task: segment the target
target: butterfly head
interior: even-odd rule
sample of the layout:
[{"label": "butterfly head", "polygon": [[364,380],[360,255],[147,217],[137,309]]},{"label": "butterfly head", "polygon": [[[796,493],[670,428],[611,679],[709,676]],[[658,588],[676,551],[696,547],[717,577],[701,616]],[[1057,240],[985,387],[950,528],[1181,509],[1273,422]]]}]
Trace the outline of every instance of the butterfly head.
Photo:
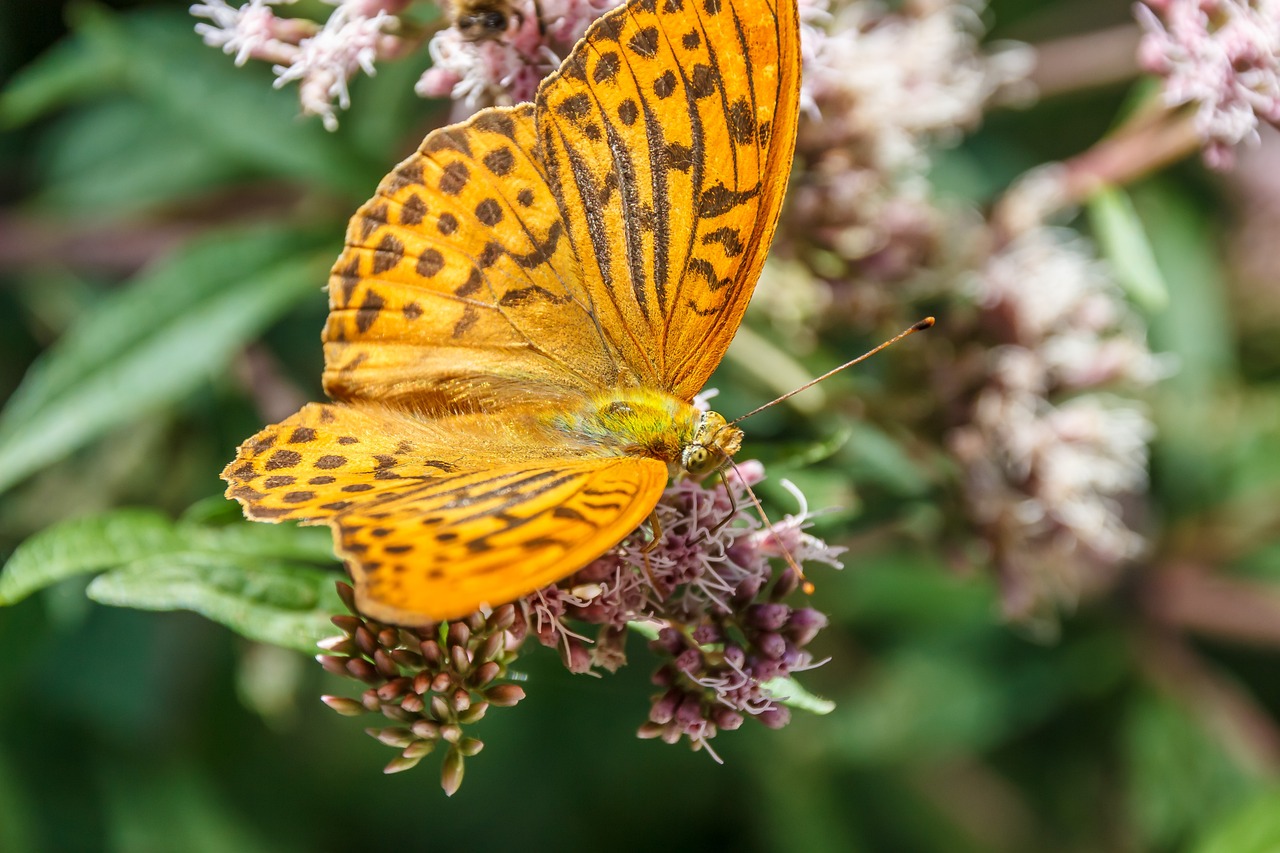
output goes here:
[{"label": "butterfly head", "polygon": [[723,416],[715,412],[708,411],[702,413],[691,441],[681,449],[681,467],[692,476],[701,476],[718,469],[731,459],[741,447],[743,436],[742,430],[729,424]]}]

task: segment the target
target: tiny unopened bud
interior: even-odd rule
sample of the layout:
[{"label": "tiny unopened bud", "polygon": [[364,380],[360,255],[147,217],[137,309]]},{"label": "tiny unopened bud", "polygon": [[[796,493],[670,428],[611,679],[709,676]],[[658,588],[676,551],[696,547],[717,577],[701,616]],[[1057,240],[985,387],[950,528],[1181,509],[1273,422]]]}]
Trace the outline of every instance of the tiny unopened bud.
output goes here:
[{"label": "tiny unopened bud", "polygon": [[373,634],[362,624],[354,632],[352,636],[357,646],[364,655],[372,657],[379,648],[377,641]]},{"label": "tiny unopened bud", "polygon": [[466,646],[471,638],[471,629],[463,622],[454,622],[450,624],[447,634],[446,645],[450,647],[459,646]]},{"label": "tiny unopened bud", "polygon": [[366,708],[358,701],[349,698],[331,695],[322,695],[320,698],[326,705],[338,713],[344,716],[358,716],[366,712]]},{"label": "tiny unopened bud", "polygon": [[498,632],[486,637],[484,641],[478,646],[473,657],[474,661],[492,661],[498,658],[505,650],[505,634]]},{"label": "tiny unopened bud", "polygon": [[654,739],[662,736],[665,726],[654,722],[646,722],[639,727],[636,734],[637,738],[642,739]]},{"label": "tiny unopened bud", "polygon": [[804,647],[829,623],[826,615],[813,608],[800,608],[792,612],[785,628],[785,632],[797,647]]},{"label": "tiny unopened bud", "polygon": [[413,722],[410,728],[414,735],[421,739],[430,740],[437,740],[440,736],[440,723],[430,720],[420,719]]},{"label": "tiny unopened bud", "polygon": [[732,731],[737,729],[744,723],[744,717],[732,709],[722,706],[716,706],[711,713],[711,719],[717,728],[724,731]]},{"label": "tiny unopened bud", "polygon": [[354,589],[348,584],[340,581],[335,584],[337,592],[345,607],[353,613],[357,612]]},{"label": "tiny unopened bud", "polygon": [[420,645],[420,651],[426,664],[430,667],[434,668],[439,666],[443,660],[443,654],[439,644],[434,640],[424,640]]},{"label": "tiny unopened bud", "polygon": [[420,762],[422,756],[418,756],[410,758],[402,755],[390,761],[384,768],[383,772],[388,775],[401,772],[413,768],[416,764]]},{"label": "tiny unopened bud", "polygon": [[484,743],[478,739],[471,737],[463,737],[455,747],[464,757],[471,757],[479,753],[484,748]]},{"label": "tiny unopened bud", "polygon": [[487,629],[496,633],[506,631],[514,625],[516,618],[516,607],[512,604],[507,604],[497,609],[486,621]]},{"label": "tiny unopened bud", "polygon": [[385,702],[392,701],[410,691],[413,682],[406,678],[398,678],[387,682],[379,686],[376,691],[379,698]]},{"label": "tiny unopened bud", "polygon": [[468,709],[458,715],[458,720],[460,724],[467,725],[477,722],[484,717],[491,703],[481,701],[475,703]]},{"label": "tiny unopened bud", "polygon": [[801,580],[800,576],[795,570],[788,566],[782,570],[770,593],[770,598],[775,601],[779,601],[789,596],[800,586]]},{"label": "tiny unopened bud", "polygon": [[345,634],[323,638],[315,644],[323,650],[329,652],[336,652],[342,654],[350,654],[350,651],[340,651],[338,650],[351,644],[350,637]]},{"label": "tiny unopened bud", "polygon": [[425,707],[425,701],[422,697],[415,693],[410,693],[402,699],[400,705],[402,709],[412,714],[419,714]]},{"label": "tiny unopened bud", "polygon": [[414,742],[415,738],[409,729],[396,727],[388,727],[384,728],[366,728],[366,733],[388,746],[403,748]]},{"label": "tiny unopened bud", "polygon": [[674,718],[676,710],[684,697],[683,693],[675,688],[668,691],[655,701],[651,707],[649,714],[649,721],[659,725],[664,725],[668,723]]},{"label": "tiny unopened bud", "polygon": [[451,667],[457,672],[464,675],[469,671],[471,665],[472,657],[470,652],[464,645],[458,644],[449,647]]},{"label": "tiny unopened bud", "polygon": [[455,713],[463,712],[470,708],[471,704],[471,697],[469,691],[463,688],[459,688],[454,693],[451,699],[451,704]]},{"label": "tiny unopened bud", "polygon": [[790,711],[784,706],[775,706],[775,707],[767,709],[756,715],[756,719],[760,721],[765,726],[772,729],[779,729],[784,727],[790,722]]},{"label": "tiny unopened bud", "polygon": [[373,657],[376,668],[379,674],[384,678],[395,678],[400,675],[399,667],[384,649],[379,648],[374,651]]},{"label": "tiny unopened bud", "polygon": [[791,615],[791,608],[785,604],[774,602],[753,605],[747,609],[746,620],[751,626],[766,631],[777,631],[783,627]]},{"label": "tiny unopened bud", "polygon": [[514,684],[499,684],[488,688],[483,692],[489,703],[499,707],[512,707],[525,698],[525,692],[523,688]]},{"label": "tiny unopened bud", "polygon": [[755,645],[764,656],[772,660],[781,660],[787,649],[786,640],[779,634],[771,632],[763,632],[755,638]]},{"label": "tiny unopened bud", "polygon": [[432,716],[437,720],[443,722],[450,719],[451,715],[449,705],[443,696],[435,695],[431,697],[429,705]]},{"label": "tiny unopened bud", "polygon": [[406,724],[410,723],[415,719],[416,715],[405,710],[398,705],[390,703],[383,703],[380,709],[384,716],[393,721]]},{"label": "tiny unopened bud", "polygon": [[479,688],[486,686],[494,680],[501,672],[501,665],[491,660],[483,663],[475,669],[467,679],[468,684],[474,687]]},{"label": "tiny unopened bud", "polygon": [[590,671],[592,661],[590,652],[583,643],[575,638],[570,638],[562,644],[561,655],[563,663],[570,672],[577,673],[585,673]]},{"label": "tiny unopened bud", "polygon": [[416,694],[423,695],[430,691],[432,677],[426,672],[418,672],[413,679],[413,690]]},{"label": "tiny unopened bud", "polygon": [[690,726],[703,720],[703,711],[700,697],[689,693],[681,701],[675,711],[674,719],[684,726]]},{"label": "tiny unopened bud", "polygon": [[711,622],[705,622],[697,627],[692,634],[694,641],[701,645],[707,645],[722,642],[724,638],[724,633],[720,626]]},{"label": "tiny unopened bud", "polygon": [[686,649],[677,656],[673,662],[675,667],[681,672],[687,675],[693,674],[700,671],[703,667],[703,655],[696,649]]},{"label": "tiny unopened bud", "polygon": [[441,779],[441,785],[446,795],[451,797],[460,787],[464,773],[464,756],[455,749],[450,749],[442,762]]},{"label": "tiny unopened bud", "polygon": [[432,752],[437,745],[437,741],[433,740],[416,740],[405,748],[402,753],[403,758],[419,760]]},{"label": "tiny unopened bud", "polygon": [[348,676],[350,674],[347,668],[347,662],[352,658],[332,655],[317,655],[315,658],[325,670],[335,675]]},{"label": "tiny unopened bud", "polygon": [[345,663],[346,670],[349,675],[370,684],[378,683],[383,680],[372,663],[360,658],[348,658]]}]

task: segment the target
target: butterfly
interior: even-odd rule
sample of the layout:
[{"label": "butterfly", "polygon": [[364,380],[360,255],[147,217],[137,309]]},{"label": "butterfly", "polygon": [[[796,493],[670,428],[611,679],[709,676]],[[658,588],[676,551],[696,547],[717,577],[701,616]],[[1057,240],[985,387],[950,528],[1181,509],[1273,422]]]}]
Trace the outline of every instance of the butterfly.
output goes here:
[{"label": "butterfly", "polygon": [[422,626],[505,603],[566,578],[613,547],[650,517],[671,476],[704,475],[726,463],[739,448],[743,434],[720,415],[692,405],[737,331],[776,227],[795,146],[801,64],[796,0],[633,0],[598,19],[530,104],[483,110],[465,122],[435,131],[382,181],[375,196],[355,213],[329,282],[330,312],[323,334],[327,404],[312,404],[245,441],[222,475],[251,520],[327,524],[354,581],[358,608],[367,616],[397,625]]}]

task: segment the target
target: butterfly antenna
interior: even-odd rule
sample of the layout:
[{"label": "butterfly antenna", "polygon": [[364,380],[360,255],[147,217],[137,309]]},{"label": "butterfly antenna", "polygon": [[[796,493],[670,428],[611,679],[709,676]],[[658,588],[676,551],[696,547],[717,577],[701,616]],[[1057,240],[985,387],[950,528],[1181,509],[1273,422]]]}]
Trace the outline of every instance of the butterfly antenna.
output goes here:
[{"label": "butterfly antenna", "polygon": [[785,400],[840,372],[861,362],[914,333],[928,329],[935,324],[935,318],[931,316],[925,318],[869,351],[835,368],[789,392],[729,422],[728,426],[735,424]]},{"label": "butterfly antenna", "polygon": [[766,528],[774,537],[777,545],[788,567],[795,572],[802,584],[806,594],[812,594],[814,587],[805,576],[802,568],[784,544],[781,537],[775,533],[773,524],[769,519],[760,501],[735,464],[731,459],[729,463],[746,491]]}]

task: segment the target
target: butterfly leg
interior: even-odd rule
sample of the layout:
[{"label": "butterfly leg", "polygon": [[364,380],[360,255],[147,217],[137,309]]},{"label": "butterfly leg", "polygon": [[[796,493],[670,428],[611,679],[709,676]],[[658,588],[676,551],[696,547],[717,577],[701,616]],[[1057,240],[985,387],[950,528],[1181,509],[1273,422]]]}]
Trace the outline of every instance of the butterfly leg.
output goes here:
[{"label": "butterfly leg", "polygon": [[665,598],[671,592],[661,586],[654,575],[649,555],[655,550],[662,540],[663,533],[659,517],[655,509],[650,515],[648,520],[651,528],[651,538],[640,550],[646,577],[653,589]]}]

